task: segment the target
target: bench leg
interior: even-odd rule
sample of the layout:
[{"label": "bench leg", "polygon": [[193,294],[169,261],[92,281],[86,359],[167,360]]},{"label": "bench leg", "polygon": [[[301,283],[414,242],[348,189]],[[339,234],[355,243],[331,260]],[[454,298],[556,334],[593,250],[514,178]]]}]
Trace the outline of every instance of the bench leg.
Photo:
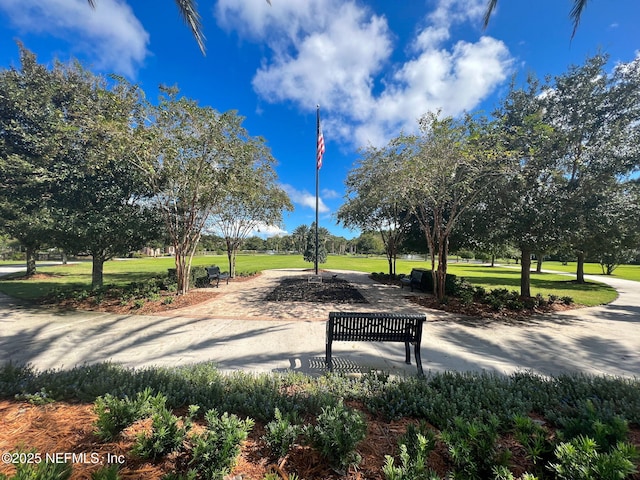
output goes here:
[{"label": "bench leg", "polygon": [[325,362],[327,366],[329,371],[331,372],[333,371],[332,360],[331,343],[327,341],[326,345]]},{"label": "bench leg", "polygon": [[409,342],[405,342],[405,363],[407,364],[411,364],[410,355],[410,346]]},{"label": "bench leg", "polygon": [[424,376],[423,367],[422,368],[420,349],[420,345],[416,342],[414,345],[414,350],[416,361],[419,376]]}]

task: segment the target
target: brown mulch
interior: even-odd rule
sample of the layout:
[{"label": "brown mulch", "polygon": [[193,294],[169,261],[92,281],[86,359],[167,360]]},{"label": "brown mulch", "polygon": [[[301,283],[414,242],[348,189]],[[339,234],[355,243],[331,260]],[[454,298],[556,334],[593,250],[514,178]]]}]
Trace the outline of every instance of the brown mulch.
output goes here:
[{"label": "brown mulch", "polygon": [[266,295],[265,300],[271,302],[287,301],[318,302],[320,303],[327,302],[343,304],[362,303],[369,303],[358,290],[346,280],[337,278],[323,278],[322,282],[316,283],[310,283],[306,277],[294,277],[292,278],[283,278],[273,290]]},{"label": "brown mulch", "polygon": [[[124,304],[118,299],[103,299],[100,303],[96,303],[95,299],[91,297],[84,300],[66,299],[55,303],[57,307],[65,309],[106,312],[120,314],[129,314],[148,315],[158,313],[166,312],[199,304],[214,299],[223,293],[214,291],[193,290],[184,295],[177,295],[174,293],[162,292],[159,300],[145,300],[144,304],[139,307],[133,299]],[[165,298],[172,298],[171,303],[165,303]]]},{"label": "brown mulch", "polygon": [[536,315],[565,311],[584,307],[583,305],[575,304],[566,305],[562,303],[556,303],[542,307],[538,307],[534,309],[527,309],[516,311],[504,309],[499,311],[494,310],[490,305],[475,302],[467,305],[463,304],[459,299],[453,298],[449,298],[446,303],[439,302],[433,295],[427,295],[423,296],[404,296],[410,301],[424,307],[464,315],[485,321],[520,322],[534,319]]}]

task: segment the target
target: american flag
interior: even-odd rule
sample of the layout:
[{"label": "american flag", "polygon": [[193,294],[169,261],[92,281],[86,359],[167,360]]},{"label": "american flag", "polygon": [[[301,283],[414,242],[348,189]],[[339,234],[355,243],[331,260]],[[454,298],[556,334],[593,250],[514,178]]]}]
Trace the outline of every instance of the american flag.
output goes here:
[{"label": "american flag", "polygon": [[324,139],[321,127],[319,125],[318,127],[317,150],[317,167],[318,171],[322,166],[322,163],[323,155],[325,152],[325,146]]}]

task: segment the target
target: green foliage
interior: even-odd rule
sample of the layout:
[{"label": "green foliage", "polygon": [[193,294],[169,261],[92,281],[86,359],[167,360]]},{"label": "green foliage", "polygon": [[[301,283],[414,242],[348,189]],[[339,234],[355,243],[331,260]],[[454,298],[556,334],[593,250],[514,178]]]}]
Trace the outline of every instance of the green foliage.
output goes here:
[{"label": "green foliage", "polygon": [[96,471],[91,474],[91,480],[120,480],[119,471],[119,466],[114,464],[115,465],[107,466],[103,467]]},{"label": "green foliage", "polygon": [[399,444],[400,452],[399,456],[401,464],[395,467],[393,457],[386,455],[383,470],[386,480],[441,480],[427,465],[428,458],[431,451],[436,447],[435,434],[422,423],[418,430],[414,424],[410,424],[405,433],[399,440]]},{"label": "green foliage", "polygon": [[[304,253],[303,256],[305,262],[315,263],[316,259],[316,244],[315,221],[311,226],[307,233]],[[318,254],[317,263],[319,264],[323,264],[327,263],[327,253],[324,239],[328,236],[329,232],[326,228],[320,227],[318,229],[318,241],[317,256]]]},{"label": "green foliage", "polygon": [[277,407],[274,414],[274,420],[270,421],[265,427],[265,434],[263,438],[275,456],[279,458],[285,457],[302,432],[302,428],[289,418],[283,415]]},{"label": "green foliage", "polygon": [[125,395],[124,398],[117,398],[110,394],[106,394],[95,399],[94,407],[94,411],[98,417],[94,424],[95,426],[95,434],[103,440],[110,441],[117,437],[123,429],[131,425],[136,421],[142,418],[149,416],[155,408],[164,406],[166,403],[166,398],[161,394],[157,394],[154,398],[151,388],[147,388],[131,399]]},{"label": "green foliage", "polygon": [[625,443],[619,443],[607,453],[600,453],[596,442],[588,437],[578,436],[568,443],[561,443],[554,452],[558,462],[550,464],[550,468],[557,476],[558,480],[590,480],[601,479],[611,480],[618,479],[622,480],[636,471],[633,461],[637,459],[638,453],[633,446]]},{"label": "green foliage", "polygon": [[482,423],[475,420],[465,420],[460,417],[455,417],[451,426],[441,432],[441,438],[448,448],[449,453],[456,468],[454,477],[462,479],[475,479],[482,480],[488,477],[495,466],[506,465],[509,458],[509,451],[498,447],[498,436],[499,421],[497,417],[490,417],[487,422]]},{"label": "green foliage", "polygon": [[358,465],[361,459],[355,450],[358,443],[365,438],[367,425],[361,413],[344,406],[342,402],[335,406],[323,408],[317,419],[317,424],[305,426],[305,435],[309,442],[313,446],[333,465],[339,468],[345,468],[351,465]]},{"label": "green foliage", "polygon": [[41,390],[33,394],[28,393],[20,394],[16,394],[15,397],[17,400],[26,401],[34,405],[44,405],[52,403],[56,401],[48,391],[43,387]]},{"label": "green foliage", "polygon": [[157,405],[153,407],[151,433],[142,432],[138,435],[132,450],[133,454],[141,458],[155,460],[169,453],[179,450],[182,446],[188,432],[191,427],[191,422],[193,417],[197,411],[199,407],[191,407],[187,419],[179,418],[171,413],[172,412],[163,405]]},{"label": "green foliage", "polygon": [[225,413],[221,416],[213,409],[206,412],[205,417],[207,428],[203,433],[192,435],[190,439],[192,457],[188,466],[195,468],[204,479],[221,479],[223,475],[229,473],[235,464],[240,453],[240,445],[247,437],[254,424],[253,420],[249,418],[242,420],[236,416]]},{"label": "green foliage", "polygon": [[527,416],[518,415],[514,417],[514,434],[516,439],[524,448],[528,459],[536,467],[537,471],[541,471],[543,466],[550,458],[554,448],[552,443],[548,436],[548,432],[539,424]]},{"label": "green foliage", "polygon": [[580,436],[593,438],[599,447],[605,451],[609,450],[619,443],[626,440],[629,429],[627,421],[620,417],[606,412],[598,412],[592,400],[588,400],[579,407],[568,411],[565,415],[560,416],[556,420],[559,426],[558,435],[561,440],[568,441]]}]

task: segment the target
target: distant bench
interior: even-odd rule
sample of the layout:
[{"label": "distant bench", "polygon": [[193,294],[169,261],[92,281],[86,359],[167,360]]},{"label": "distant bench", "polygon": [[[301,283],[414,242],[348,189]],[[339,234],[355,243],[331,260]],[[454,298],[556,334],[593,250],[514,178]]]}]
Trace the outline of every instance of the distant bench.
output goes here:
[{"label": "distant bench", "polygon": [[406,285],[410,287],[411,291],[416,287],[421,290],[425,290],[424,289],[423,275],[427,274],[431,274],[431,272],[426,270],[420,269],[412,269],[410,276],[400,278],[401,286],[402,289]]},{"label": "distant bench", "polygon": [[219,287],[220,279],[226,279],[227,286],[229,281],[229,274],[224,274],[220,272],[220,268],[218,266],[206,267],[208,276],[208,280],[209,284],[213,281],[217,282],[214,286]]},{"label": "distant bench", "polygon": [[419,314],[378,313],[356,312],[330,312],[326,333],[326,353],[325,362],[331,372],[333,368],[332,359],[332,341],[400,342],[405,344],[406,363],[411,365],[410,354],[410,344],[414,344],[414,353],[419,375],[423,375],[420,352],[423,324],[426,320],[426,315]]}]

